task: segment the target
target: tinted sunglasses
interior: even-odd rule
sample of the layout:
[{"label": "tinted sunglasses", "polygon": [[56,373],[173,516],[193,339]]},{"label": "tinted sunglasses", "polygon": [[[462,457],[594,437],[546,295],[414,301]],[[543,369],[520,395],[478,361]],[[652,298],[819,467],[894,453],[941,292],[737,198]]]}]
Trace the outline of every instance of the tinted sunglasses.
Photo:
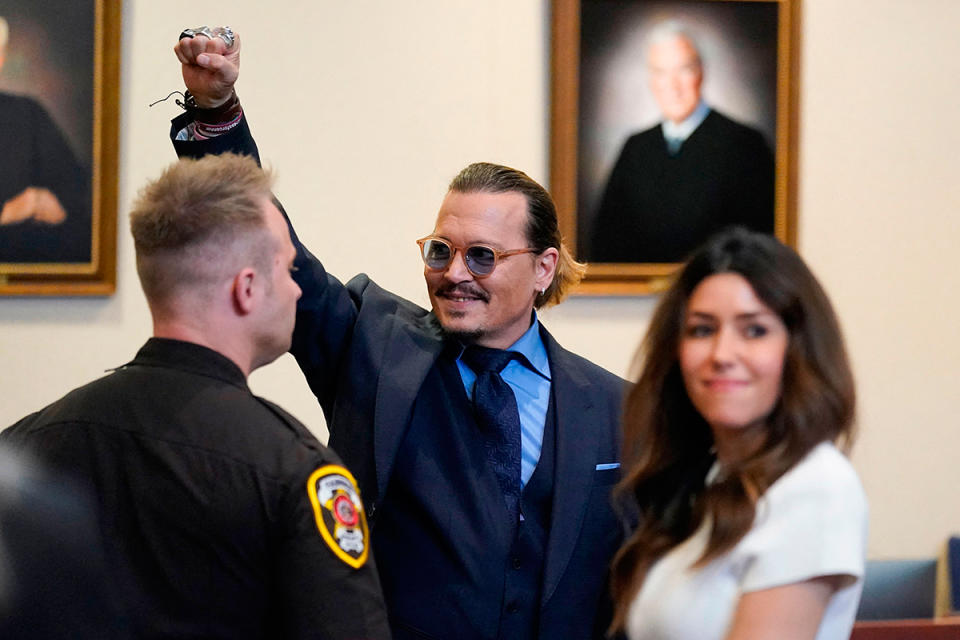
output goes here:
[{"label": "tinted sunglasses", "polygon": [[421,256],[427,268],[434,271],[440,271],[446,269],[453,259],[457,251],[461,252],[466,266],[470,273],[479,278],[489,276],[494,270],[498,261],[502,258],[525,253],[536,253],[538,249],[528,248],[504,251],[500,251],[486,245],[476,244],[465,246],[456,246],[441,238],[429,236],[416,241],[421,250]]}]

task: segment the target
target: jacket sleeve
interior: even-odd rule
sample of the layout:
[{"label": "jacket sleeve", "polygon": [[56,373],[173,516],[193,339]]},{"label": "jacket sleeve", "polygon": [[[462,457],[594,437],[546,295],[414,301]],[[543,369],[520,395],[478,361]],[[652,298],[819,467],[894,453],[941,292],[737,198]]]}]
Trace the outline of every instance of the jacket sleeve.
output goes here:
[{"label": "jacket sleeve", "polygon": [[[296,323],[290,352],[294,355],[313,392],[321,404],[326,420],[330,424],[337,382],[340,378],[338,372],[344,361],[358,313],[357,305],[340,281],[326,272],[321,262],[301,243],[283,206],[275,199],[275,204],[285,217],[296,252],[294,279],[303,291],[298,303]],[[190,123],[190,115],[185,113],[174,119],[171,124],[170,137],[179,158],[196,158],[224,153],[233,153],[252,156],[260,163],[259,152],[244,115],[238,125],[223,135],[203,140],[178,140],[176,135]]]},{"label": "jacket sleeve", "polygon": [[277,603],[281,610],[282,629],[278,636],[288,638],[324,638],[347,640],[387,640],[390,636],[385,606],[370,544],[369,533],[359,492],[353,479],[331,454],[304,469],[304,474],[292,484],[282,506],[285,525],[279,539],[274,564],[274,580],[279,589]]}]

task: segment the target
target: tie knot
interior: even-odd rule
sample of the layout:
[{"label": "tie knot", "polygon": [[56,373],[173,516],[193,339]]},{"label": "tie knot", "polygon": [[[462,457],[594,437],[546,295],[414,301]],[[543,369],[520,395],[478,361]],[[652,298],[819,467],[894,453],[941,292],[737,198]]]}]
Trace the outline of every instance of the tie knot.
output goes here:
[{"label": "tie knot", "polygon": [[495,349],[478,346],[469,346],[465,350],[462,356],[463,361],[477,374],[489,371],[499,373],[512,360],[522,357],[520,353],[513,351]]}]

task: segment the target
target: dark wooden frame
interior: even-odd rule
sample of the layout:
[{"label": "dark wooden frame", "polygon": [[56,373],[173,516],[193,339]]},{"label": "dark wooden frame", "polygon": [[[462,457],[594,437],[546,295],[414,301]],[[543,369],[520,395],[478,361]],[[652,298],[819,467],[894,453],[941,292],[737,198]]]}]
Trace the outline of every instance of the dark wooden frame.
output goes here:
[{"label": "dark wooden frame", "polygon": [[[578,223],[577,204],[578,140],[578,120],[581,14],[580,0],[552,0],[550,187],[557,205],[561,229],[566,243],[573,249],[577,246]],[[775,233],[779,239],[792,246],[796,245],[797,162],[799,48],[800,0],[711,0],[717,2],[771,2],[778,5],[776,115]],[[576,293],[590,295],[632,295],[653,293],[663,288],[678,265],[661,263],[591,263]],[[679,4],[690,0],[671,0]]]},{"label": "dark wooden frame", "polygon": [[960,618],[956,617],[912,620],[859,621],[855,623],[849,640],[956,640],[960,635]]},{"label": "dark wooden frame", "polygon": [[121,5],[120,0],[95,0],[94,71],[92,80],[94,84],[92,171],[92,221],[91,258],[88,263],[0,263],[0,295],[107,295],[114,292],[116,280],[118,142],[120,58]]}]

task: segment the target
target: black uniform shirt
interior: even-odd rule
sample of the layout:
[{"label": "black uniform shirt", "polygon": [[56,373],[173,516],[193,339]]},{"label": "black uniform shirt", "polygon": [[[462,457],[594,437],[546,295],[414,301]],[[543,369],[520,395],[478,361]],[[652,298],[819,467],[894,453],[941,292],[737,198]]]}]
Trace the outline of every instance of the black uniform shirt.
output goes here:
[{"label": "black uniform shirt", "polygon": [[77,389],[38,413],[28,416],[3,433],[3,439],[28,448],[39,460],[92,486],[107,550],[108,568],[126,595],[141,637],[252,638],[256,637],[385,638],[389,636],[382,597],[369,546],[366,521],[353,478],[336,457],[291,416],[251,393],[241,370],[223,355],[196,344],[156,338],[149,340],[132,362],[103,378]]}]

